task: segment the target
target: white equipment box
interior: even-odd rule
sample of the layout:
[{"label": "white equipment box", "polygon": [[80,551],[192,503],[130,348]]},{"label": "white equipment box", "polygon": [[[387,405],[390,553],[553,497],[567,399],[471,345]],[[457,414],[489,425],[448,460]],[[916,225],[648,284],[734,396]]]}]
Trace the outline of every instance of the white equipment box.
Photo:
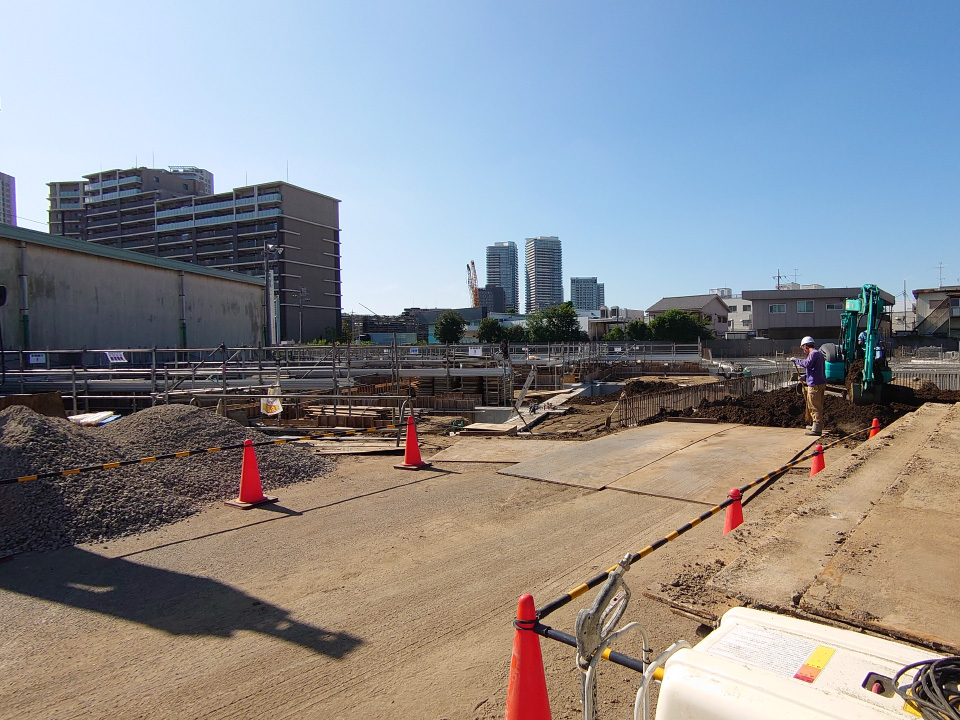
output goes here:
[{"label": "white equipment box", "polygon": [[[667,660],[657,705],[656,720],[758,720],[769,717],[778,720],[880,720],[888,718],[914,720],[917,716],[893,690],[892,678],[901,668],[914,662],[943,657],[934,653],[888,640],[757,610],[734,608],[723,615],[720,626],[693,648],[679,650]],[[914,677],[912,669],[899,683],[905,684]]]}]

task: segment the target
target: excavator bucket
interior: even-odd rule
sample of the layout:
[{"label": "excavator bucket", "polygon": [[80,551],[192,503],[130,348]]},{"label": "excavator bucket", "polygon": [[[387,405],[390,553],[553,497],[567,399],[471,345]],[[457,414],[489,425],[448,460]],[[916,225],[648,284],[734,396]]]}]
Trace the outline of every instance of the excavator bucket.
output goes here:
[{"label": "excavator bucket", "polygon": [[876,384],[866,387],[859,383],[853,383],[850,387],[850,399],[854,405],[866,405],[882,403],[883,388],[883,384]]}]

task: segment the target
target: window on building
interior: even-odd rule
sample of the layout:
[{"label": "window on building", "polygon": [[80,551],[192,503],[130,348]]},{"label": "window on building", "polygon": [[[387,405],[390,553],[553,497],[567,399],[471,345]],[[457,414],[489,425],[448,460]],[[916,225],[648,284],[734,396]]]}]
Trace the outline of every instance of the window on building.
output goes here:
[{"label": "window on building", "polygon": [[814,313],[814,301],[810,301],[797,301],[797,313]]},{"label": "window on building", "polygon": [[728,321],[726,316],[717,316],[717,323],[727,323]]},{"label": "window on building", "polygon": [[189,189],[187,183],[183,183],[182,186],[183,190],[187,191]]},{"label": "window on building", "polygon": [[844,307],[842,303],[826,303],[825,306],[826,311],[843,311]]},{"label": "window on building", "polygon": [[743,312],[747,312],[751,311],[752,305],[748,304],[746,304],[742,306],[742,310]]},{"label": "window on building", "polygon": [[769,314],[786,314],[786,304],[770,304],[769,309]]},{"label": "window on building", "polygon": [[154,176],[154,182],[159,184],[160,180],[158,176]]},{"label": "window on building", "polygon": [[737,312],[737,306],[731,305],[729,307],[729,311],[732,313]]},{"label": "window on building", "polygon": [[742,327],[748,328],[751,324],[751,320],[747,319],[745,319],[741,321]]}]

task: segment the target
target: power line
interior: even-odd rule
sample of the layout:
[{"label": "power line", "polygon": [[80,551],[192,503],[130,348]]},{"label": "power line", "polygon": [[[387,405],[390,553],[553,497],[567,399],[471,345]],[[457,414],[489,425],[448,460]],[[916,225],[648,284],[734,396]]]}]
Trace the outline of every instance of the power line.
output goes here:
[{"label": "power line", "polygon": [[23,217],[23,216],[17,215],[13,216],[19,221],[25,221],[33,223],[39,225],[43,226],[47,226],[49,224],[46,222],[42,222]]}]

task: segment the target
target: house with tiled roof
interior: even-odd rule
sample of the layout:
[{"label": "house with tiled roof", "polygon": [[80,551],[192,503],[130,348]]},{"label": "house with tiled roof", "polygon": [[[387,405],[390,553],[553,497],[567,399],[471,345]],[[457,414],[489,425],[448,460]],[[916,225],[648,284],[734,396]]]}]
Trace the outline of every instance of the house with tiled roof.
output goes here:
[{"label": "house with tiled roof", "polygon": [[672,297],[664,297],[646,310],[648,323],[658,316],[672,309],[681,310],[708,319],[707,327],[713,331],[717,337],[723,337],[727,331],[729,326],[728,321],[729,307],[718,294],[709,294]]}]

